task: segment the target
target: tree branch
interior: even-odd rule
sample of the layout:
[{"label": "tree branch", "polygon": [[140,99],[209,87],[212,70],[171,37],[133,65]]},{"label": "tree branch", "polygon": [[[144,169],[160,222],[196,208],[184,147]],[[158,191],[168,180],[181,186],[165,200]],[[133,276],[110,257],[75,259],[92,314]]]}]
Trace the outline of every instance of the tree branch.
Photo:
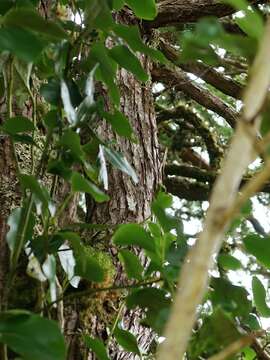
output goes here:
[{"label": "tree branch", "polygon": [[212,167],[216,167],[219,165],[220,159],[223,155],[223,150],[218,144],[213,133],[209,130],[207,126],[205,126],[201,117],[185,106],[178,105],[175,109],[171,110],[166,109],[160,106],[157,110],[157,122],[160,123],[163,121],[169,120],[182,119],[186,122],[190,124],[194,127],[195,132],[202,137],[208,152],[210,160],[210,164]]},{"label": "tree branch", "polygon": [[211,93],[207,90],[194,83],[182,70],[178,69],[173,70],[163,67],[158,66],[154,66],[152,72],[152,76],[154,81],[161,82],[171,87],[174,87],[176,91],[182,91],[192,99],[201,105],[208,109],[213,111],[222,117],[227,121],[230,126],[234,128],[236,124],[237,113],[233,109]]},{"label": "tree branch", "polygon": [[[222,17],[233,14],[236,10],[230,6],[215,0],[188,0],[190,1],[182,0],[162,0],[158,2],[158,14],[156,18],[152,21],[146,22],[145,26],[149,28],[156,28],[169,26],[176,25],[180,23],[190,23],[195,22],[201,18],[207,16],[211,16]],[[254,0],[249,0],[250,4],[259,2]]]},{"label": "tree branch", "polygon": [[181,56],[180,52],[175,49],[170,45],[163,40],[165,39],[161,39],[159,46],[161,50],[167,58],[177,66],[181,67],[184,71],[192,73],[202,79],[216,88],[225,94],[233,97],[237,99],[241,99],[241,95],[243,91],[243,87],[242,85],[218,72],[214,69],[204,64],[199,62],[185,63],[181,63]]}]

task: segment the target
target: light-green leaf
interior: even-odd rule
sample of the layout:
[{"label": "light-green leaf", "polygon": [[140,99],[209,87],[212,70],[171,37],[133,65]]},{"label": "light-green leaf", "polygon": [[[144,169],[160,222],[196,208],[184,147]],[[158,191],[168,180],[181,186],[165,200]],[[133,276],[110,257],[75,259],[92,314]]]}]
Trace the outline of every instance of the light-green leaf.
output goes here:
[{"label": "light-green leaf", "polygon": [[266,292],[264,287],[260,280],[256,277],[253,277],[252,282],[252,288],[254,301],[257,309],[261,315],[261,316],[266,317],[270,317],[270,307],[267,305],[266,300]]},{"label": "light-green leaf", "polygon": [[125,1],[129,7],[130,6],[133,10],[136,16],[146,20],[152,20],[156,17],[157,13],[157,9],[156,7],[155,0],[125,0]]},{"label": "light-green leaf", "polygon": [[66,350],[64,338],[56,322],[25,311],[13,310],[0,314],[0,342],[4,343],[24,359],[55,360],[62,360],[66,359]]},{"label": "light-green leaf", "polygon": [[119,226],[119,227],[116,231],[113,237],[113,241],[115,245],[124,246],[132,245],[141,247],[142,248],[146,250],[154,252],[155,250],[155,245],[154,240],[148,232],[139,225],[137,224],[124,224]]}]

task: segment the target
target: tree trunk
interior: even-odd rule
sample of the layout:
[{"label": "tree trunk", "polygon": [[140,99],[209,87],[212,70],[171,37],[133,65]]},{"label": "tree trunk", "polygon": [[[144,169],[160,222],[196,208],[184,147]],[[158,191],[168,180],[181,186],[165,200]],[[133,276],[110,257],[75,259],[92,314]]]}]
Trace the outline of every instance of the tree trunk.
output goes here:
[{"label": "tree trunk", "polygon": [[[151,81],[144,86],[136,80],[133,75],[122,69],[118,75],[118,81],[121,93],[121,105],[122,111],[129,119],[137,139],[137,143],[119,137],[113,133],[110,125],[104,120],[98,130],[103,139],[116,141],[118,149],[123,153],[134,168],[139,179],[136,185],[129,176],[115,169],[110,170],[109,183],[109,202],[93,205],[92,200],[88,206],[87,222],[92,223],[99,223],[113,225],[124,223],[141,223],[151,216],[151,203],[156,190],[161,182],[162,174],[157,133],[157,127],[153,103]],[[118,312],[115,310],[121,308],[121,293],[108,293],[100,300],[100,312],[93,311],[94,303],[97,299],[89,303],[89,309],[84,310],[85,317],[71,311],[70,316],[72,325],[67,324],[69,330],[74,331],[76,327],[93,335],[101,337],[105,342],[108,338],[107,328]],[[124,315],[124,327],[137,335],[141,349],[148,350],[154,336],[152,332],[140,325],[141,313],[126,311]],[[122,283],[126,281],[122,269],[117,260],[117,252],[109,242],[110,235],[104,236],[101,242],[106,242],[105,246],[112,257],[117,268],[114,283]],[[115,360],[134,359],[138,358],[130,353],[123,352],[113,345],[110,348],[110,357]],[[80,345],[75,342],[70,350],[69,359],[81,359]],[[150,73],[151,63],[148,58],[142,57],[141,61],[148,73]],[[95,359],[92,354],[88,354],[87,360]],[[100,247],[99,242],[90,245]],[[140,260],[144,261],[142,254]]]},{"label": "tree trunk", "polygon": [[[106,122],[102,122],[98,130],[103,139],[115,141],[118,149],[125,156],[136,172],[139,181],[136,185],[128,175],[114,169],[110,170],[109,183],[109,191],[110,201],[103,204],[95,204],[88,212],[87,221],[93,223],[101,223],[111,225],[130,222],[141,223],[151,216],[151,204],[155,192],[161,182],[162,173],[157,134],[157,128],[152,95],[152,86],[151,81],[144,85],[135,79],[133,75],[122,69],[118,73],[118,82],[121,94],[121,110],[128,117],[133,128],[137,143],[119,137],[113,133],[111,126]],[[88,354],[85,348],[78,339],[82,333],[88,333],[108,340],[107,329],[113,322],[122,303],[123,294],[114,292],[101,295],[93,299],[78,299],[71,303],[66,303],[65,314],[65,332],[69,347],[69,360],[86,359],[91,360],[95,358],[93,354]],[[0,158],[0,199],[1,203],[0,212],[0,302],[2,306],[5,284],[5,277],[8,272],[8,262],[9,254],[6,242],[6,234],[8,230],[7,219],[12,209],[20,203],[20,194],[10,140],[6,137],[1,137]],[[147,350],[155,335],[149,330],[140,325],[141,312],[124,311],[124,327],[136,334],[141,350]],[[106,242],[105,247],[116,267],[116,273],[110,283],[121,283],[127,280],[118,261],[117,252],[106,238],[99,242],[91,243],[93,248],[100,248],[100,242]],[[111,358],[117,360],[134,359],[137,357],[129,353],[120,351],[113,343],[110,347]],[[66,213],[65,222],[72,222],[76,216],[76,202],[79,198],[74,198]],[[150,74],[152,65],[150,60],[144,56],[141,56],[141,61],[146,71]],[[48,12],[49,1],[45,1],[42,10],[45,17]],[[61,196],[69,190],[69,186],[61,187]],[[141,254],[142,263],[145,261]],[[1,122],[5,120],[3,114]]]}]

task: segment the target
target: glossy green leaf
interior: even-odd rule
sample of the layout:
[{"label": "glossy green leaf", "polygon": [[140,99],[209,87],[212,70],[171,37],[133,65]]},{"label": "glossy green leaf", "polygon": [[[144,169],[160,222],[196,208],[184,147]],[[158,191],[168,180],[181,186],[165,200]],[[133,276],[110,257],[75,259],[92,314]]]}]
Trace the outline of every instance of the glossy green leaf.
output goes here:
[{"label": "glossy green leaf", "polygon": [[21,116],[15,116],[17,117],[13,117],[6,120],[3,125],[2,128],[3,131],[11,135],[27,132],[34,131],[35,129],[35,127],[32,121],[29,119],[25,117]]},{"label": "glossy green leaf", "polygon": [[63,29],[58,23],[48,20],[46,20],[40,15],[35,11],[29,8],[13,8],[5,15],[3,23],[7,26],[14,27],[18,27],[36,32],[49,38],[53,40],[60,40],[68,37]]},{"label": "glossy green leaf", "polygon": [[226,270],[237,270],[241,268],[242,266],[241,262],[236,258],[228,254],[220,254],[218,258],[218,262],[221,267]]},{"label": "glossy green leaf", "polygon": [[111,125],[113,129],[119,136],[123,136],[128,138],[131,139],[132,137],[133,131],[129,122],[129,121],[123,113],[115,109],[114,113],[112,113],[102,112],[101,114]]},{"label": "glossy green leaf", "polygon": [[113,48],[109,50],[109,54],[120,66],[121,67],[131,72],[136,76],[139,81],[145,82],[148,80],[148,76],[137,57],[124,45],[118,45],[113,47]]},{"label": "glossy green leaf", "polygon": [[262,238],[261,236],[257,235],[247,235],[249,236],[245,237],[243,241],[246,249],[249,253],[256,257],[259,262],[268,268],[270,268],[270,245],[269,247],[270,242],[270,238],[268,237]]},{"label": "glossy green leaf", "polygon": [[33,33],[25,29],[12,27],[6,27],[0,29],[0,51],[8,51],[19,58],[19,59],[23,60],[27,62],[35,62],[43,50],[46,44],[41,40]]},{"label": "glossy green leaf", "polygon": [[154,252],[155,251],[155,247],[154,240],[146,230],[141,226],[137,224],[124,224],[119,226],[119,227],[116,231],[113,237],[113,241],[115,245],[122,246],[126,246],[131,245],[138,246],[146,250]]},{"label": "glossy green leaf", "polygon": [[132,179],[134,183],[138,183],[138,178],[134,170],[128,162],[126,158],[121,154],[116,151],[105,146],[103,146],[104,152],[104,154],[107,160],[116,168],[129,175]]},{"label": "glossy green leaf", "polygon": [[136,26],[128,26],[120,24],[115,24],[113,28],[114,33],[118,36],[124,39],[133,51],[137,51],[145,54],[149,56],[154,60],[158,61],[164,64],[168,63],[164,55],[159,51],[155,49],[153,49],[144,44],[141,38],[138,27]]},{"label": "glossy green leaf", "polygon": [[15,352],[19,354],[25,360],[33,359],[46,360],[66,360],[66,350],[64,338],[56,322],[25,311],[16,310],[12,310],[0,314],[0,342],[5,344]]},{"label": "glossy green leaf", "polygon": [[130,332],[122,329],[117,326],[114,331],[114,335],[116,339],[116,340],[123,348],[125,350],[128,352],[131,352],[136,354],[140,356],[140,351],[137,342],[136,337]]},{"label": "glossy green leaf", "polygon": [[148,20],[152,20],[156,17],[157,13],[157,9],[156,7],[155,0],[125,0],[125,1],[129,7],[130,6],[133,10],[136,16],[143,19]]},{"label": "glossy green leaf", "polygon": [[266,300],[266,291],[262,283],[257,277],[253,277],[252,282],[252,286],[253,296],[256,307],[259,312],[261,316],[266,317],[270,317],[270,307],[267,305]]},{"label": "glossy green leaf", "polygon": [[96,338],[96,339],[89,337],[91,336],[85,335],[83,337],[85,343],[89,349],[93,351],[96,356],[98,360],[110,360],[110,359],[107,354],[106,348],[101,340]]},{"label": "glossy green leaf", "polygon": [[102,191],[93,183],[83,177],[83,176],[76,172],[73,172],[72,176],[71,177],[72,190],[75,192],[79,192],[88,193],[93,197],[95,201],[100,202],[108,201],[109,200],[109,196],[107,195]]},{"label": "glossy green leaf", "polygon": [[119,258],[124,267],[126,272],[129,279],[134,279],[132,278],[139,280],[142,278],[142,274],[144,270],[144,269],[139,259],[135,254],[128,250],[120,250],[119,253]]}]

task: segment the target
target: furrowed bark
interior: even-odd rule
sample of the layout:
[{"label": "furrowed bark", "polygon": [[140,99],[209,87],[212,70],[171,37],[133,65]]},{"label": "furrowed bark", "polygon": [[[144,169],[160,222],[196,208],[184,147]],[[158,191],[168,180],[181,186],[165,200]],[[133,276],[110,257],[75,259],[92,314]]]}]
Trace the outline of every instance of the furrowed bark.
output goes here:
[{"label": "furrowed bark", "polygon": [[[208,271],[212,268],[214,255],[220,248],[226,230],[231,220],[229,212],[234,204],[242,177],[248,165],[253,161],[256,156],[254,145],[261,119],[258,113],[264,103],[270,82],[270,65],[268,60],[270,56],[269,38],[270,34],[270,21],[268,20],[264,36],[257,56],[251,72],[251,78],[243,99],[245,106],[242,119],[238,125],[220,175],[217,180],[212,193],[209,210],[207,214],[203,231],[194,246],[189,253],[186,261],[181,271],[177,292],[171,314],[164,333],[166,339],[159,349],[158,360],[169,360],[182,359],[184,355],[196,317],[196,309],[202,300],[208,284]],[[234,211],[230,211],[230,215],[235,215]]]},{"label": "furrowed bark", "polygon": [[[184,0],[162,0],[158,2],[158,14],[156,18],[152,21],[146,23],[146,26],[150,28],[156,28],[169,26],[176,25],[180,23],[188,23],[195,22],[201,18],[205,16],[213,16],[222,17],[233,14],[236,10],[232,7],[215,0],[192,0],[188,1]],[[250,4],[262,2],[263,1],[250,0]]]}]

